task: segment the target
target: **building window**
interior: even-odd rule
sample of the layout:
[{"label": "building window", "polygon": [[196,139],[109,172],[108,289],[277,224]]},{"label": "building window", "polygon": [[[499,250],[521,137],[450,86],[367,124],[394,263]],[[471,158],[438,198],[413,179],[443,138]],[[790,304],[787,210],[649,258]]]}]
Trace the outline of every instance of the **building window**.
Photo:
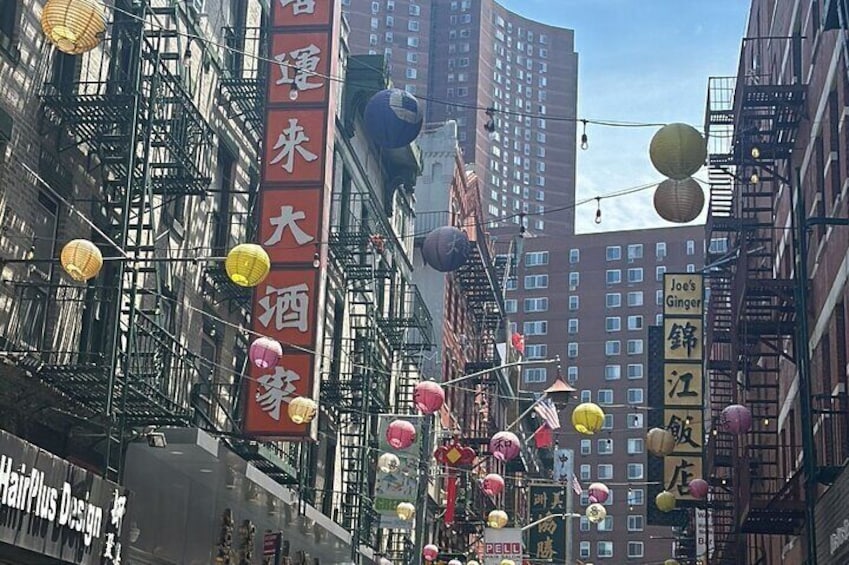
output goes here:
[{"label": "building window", "polygon": [[621,283],[621,271],[617,269],[606,270],[606,281],[608,285]]},{"label": "building window", "polygon": [[643,244],[631,244],[627,246],[627,257],[629,260],[642,259],[643,257]]},{"label": "building window", "polygon": [[687,240],[686,245],[686,255],[690,256],[695,255],[695,241],[693,240]]},{"label": "building window", "polygon": [[613,453],[613,440],[609,438],[597,439],[597,450],[599,455],[609,455]]},{"label": "building window", "polygon": [[639,413],[631,413],[627,415],[627,423],[629,429],[642,429],[644,425],[643,414]]},{"label": "building window", "polygon": [[604,430],[612,430],[614,426],[614,415],[612,414],[605,414],[605,416],[602,428]]},{"label": "building window", "polygon": [[644,546],[643,542],[639,541],[628,541],[627,552],[628,550],[628,558],[642,558],[644,555]]},{"label": "building window", "polygon": [[657,266],[656,269],[656,281],[658,282],[662,282],[667,269],[667,267],[665,266]]},{"label": "building window", "polygon": [[667,248],[665,242],[656,242],[656,258],[659,260],[665,258],[667,254]]},{"label": "building window", "polygon": [[613,478],[613,464],[598,464],[597,467],[597,478],[600,480],[608,480]]},{"label": "building window", "polygon": [[567,322],[567,330],[569,334],[574,334],[578,333],[579,329],[579,319],[575,318],[570,318]]},{"label": "building window", "polygon": [[567,358],[578,358],[579,345],[577,342],[569,342],[567,345]]},{"label": "building window", "polygon": [[641,379],[643,376],[643,364],[627,364],[627,379]]},{"label": "building window", "polygon": [[582,439],[580,443],[580,451],[582,455],[590,455],[592,452],[592,441],[588,440]]},{"label": "building window", "polygon": [[621,246],[606,246],[606,260],[608,261],[621,260]]},{"label": "building window", "polygon": [[548,274],[539,274],[537,275],[528,275],[524,277],[524,289],[543,289],[548,288]]},{"label": "building window", "polygon": [[641,463],[629,463],[627,466],[627,478],[631,480],[644,479],[644,465]]},{"label": "building window", "polygon": [[613,530],[613,516],[606,516],[605,519],[598,523],[597,527],[597,531],[604,532],[608,532]]},{"label": "building window", "polygon": [[17,6],[21,4],[19,0],[0,0],[0,51],[12,56],[15,61],[18,58],[16,54],[17,50],[13,43],[18,20]]},{"label": "building window", "polygon": [[579,263],[580,259],[580,249],[570,249],[569,256],[569,262],[570,264],[574,264]]},{"label": "building window", "polygon": [[613,557],[613,541],[597,541],[597,557]]},{"label": "building window", "polygon": [[580,531],[585,532],[591,531],[590,530],[590,523],[587,517],[585,516],[580,516]]},{"label": "building window", "polygon": [[629,532],[639,532],[643,531],[644,527],[644,517],[641,515],[628,515],[627,520],[627,528]]},{"label": "building window", "polygon": [[627,450],[628,454],[640,454],[644,453],[644,439],[640,438],[629,438],[627,442]]},{"label": "building window", "polygon": [[642,306],[644,302],[643,299],[643,291],[634,291],[632,292],[628,292],[627,297],[627,303],[629,307],[635,307]]},{"label": "building window", "polygon": [[[587,541],[581,541],[579,544],[579,553],[581,558],[587,558],[591,557],[591,542]],[[18,0],[13,0],[16,1]]]},{"label": "building window", "polygon": [[628,330],[643,330],[643,316],[639,315],[635,315],[633,316],[628,316]]},{"label": "building window", "polygon": [[538,321],[528,321],[524,322],[523,327],[523,332],[525,336],[542,335],[547,335],[547,326],[548,322],[544,320]]},{"label": "building window", "polygon": [[549,255],[549,251],[538,251],[536,252],[530,252],[525,254],[525,266],[528,267],[546,265],[548,264]]},{"label": "building window", "polygon": [[605,380],[617,380],[621,378],[621,365],[612,364],[610,365],[606,365],[604,372]]},{"label": "building window", "polygon": [[643,354],[643,339],[632,339],[627,341],[627,354],[632,355]]},{"label": "building window", "polygon": [[568,306],[570,311],[577,311],[579,308],[579,296],[575,295],[570,295],[568,301]]},{"label": "building window", "polygon": [[618,340],[609,340],[605,342],[605,356],[615,356],[620,354],[621,350],[621,342]]},{"label": "building window", "polygon": [[613,389],[599,389],[597,392],[597,400],[598,404],[603,405],[608,405],[613,404]]},{"label": "building window", "polygon": [[517,299],[505,299],[505,312],[509,314],[517,312]]},{"label": "building window", "polygon": [[695,265],[693,264],[687,264],[686,267],[686,272],[689,273],[694,273],[695,271]]},{"label": "building window", "polygon": [[576,290],[579,285],[580,279],[580,272],[570,272],[568,282],[570,290]]},{"label": "building window", "polygon": [[644,489],[629,489],[628,494],[628,504],[633,506],[642,505],[645,503],[645,494]]},{"label": "building window", "polygon": [[618,317],[605,317],[605,328],[607,332],[616,332],[621,330],[621,319]]},{"label": "building window", "polygon": [[642,404],[643,402],[644,390],[641,388],[629,388],[627,392],[627,400],[629,404]]},{"label": "building window", "polygon": [[656,305],[661,306],[663,305],[664,290],[657,290],[656,293]]},{"label": "building window", "polygon": [[415,20],[412,20],[408,21],[408,31],[414,32],[418,32],[420,27],[419,21]]},{"label": "building window", "polygon": [[581,398],[581,402],[591,402],[592,400],[592,391],[588,390],[581,390],[580,396]]},{"label": "building window", "polygon": [[579,470],[579,476],[582,481],[587,481],[591,480],[591,465],[587,464],[581,464]]},{"label": "building window", "polygon": [[524,312],[529,313],[540,312],[544,312],[548,310],[548,303],[549,301],[547,297],[539,297],[537,298],[528,298],[524,299]]},{"label": "building window", "polygon": [[568,366],[567,369],[567,381],[572,384],[578,380],[578,375],[579,371],[577,366]]},{"label": "building window", "polygon": [[537,359],[543,359],[547,357],[547,344],[530,344],[526,346],[525,351],[525,355],[528,360]]},{"label": "building window", "polygon": [[420,16],[421,11],[419,6],[415,4],[410,4],[409,7],[409,15],[414,16]]},{"label": "building window", "polygon": [[542,383],[546,382],[547,378],[547,368],[525,368],[523,371],[524,382],[529,383]]},{"label": "building window", "polygon": [[629,268],[627,271],[628,283],[638,283],[643,281],[643,268]]},{"label": "building window", "polygon": [[605,297],[605,304],[607,308],[616,308],[621,306],[621,293],[607,293]]}]

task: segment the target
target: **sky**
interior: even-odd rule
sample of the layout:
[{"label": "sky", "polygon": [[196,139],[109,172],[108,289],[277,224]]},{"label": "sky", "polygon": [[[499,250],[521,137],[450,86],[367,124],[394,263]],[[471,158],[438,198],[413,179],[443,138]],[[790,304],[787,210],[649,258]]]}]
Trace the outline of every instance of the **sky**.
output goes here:
[{"label": "sky", "polygon": [[[654,123],[685,122],[703,131],[708,77],[735,75],[741,43],[746,27],[749,4],[748,0],[496,0],[507,8],[529,19],[575,30],[575,48],[579,56],[578,101],[578,118]],[[648,158],[648,146],[658,127],[636,128],[610,128],[591,124],[587,127],[588,149],[577,153],[577,201],[664,180],[663,176],[654,170]],[[653,188],[631,195],[601,200],[602,223],[594,223],[596,202],[576,207],[576,226],[579,233],[658,227],[676,225],[663,221],[652,208]],[[695,177],[707,179],[703,168]],[[704,212],[694,223],[704,223]]]}]

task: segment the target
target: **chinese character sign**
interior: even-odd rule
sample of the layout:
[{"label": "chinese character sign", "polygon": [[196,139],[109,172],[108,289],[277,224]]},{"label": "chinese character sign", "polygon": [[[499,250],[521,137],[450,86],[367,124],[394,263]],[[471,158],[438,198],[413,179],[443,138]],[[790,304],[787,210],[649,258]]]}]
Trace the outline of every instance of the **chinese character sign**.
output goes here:
[{"label": "chinese character sign", "polygon": [[313,438],[317,432],[317,420],[311,425],[296,425],[288,416],[288,405],[297,396],[317,398],[320,366],[312,352],[322,348],[326,269],[314,268],[314,260],[324,261],[329,233],[329,205],[332,188],[332,159],[328,155],[334,136],[337,89],[331,87],[326,76],[339,76],[338,56],[340,9],[339,0],[272,0],[267,32],[266,95],[261,181],[257,207],[258,241],[267,251],[271,260],[271,269],[267,278],[255,288],[252,311],[252,331],[280,341],[287,353],[277,366],[266,369],[252,368],[245,388],[243,432],[248,435],[281,439]]},{"label": "chinese character sign", "polygon": [[[546,560],[563,561],[565,554],[565,536],[566,520],[562,516],[544,521],[529,529],[528,544],[526,550],[531,560]],[[551,514],[561,514],[565,512],[566,506],[565,490],[569,486],[530,486],[529,517],[531,522]]]}]

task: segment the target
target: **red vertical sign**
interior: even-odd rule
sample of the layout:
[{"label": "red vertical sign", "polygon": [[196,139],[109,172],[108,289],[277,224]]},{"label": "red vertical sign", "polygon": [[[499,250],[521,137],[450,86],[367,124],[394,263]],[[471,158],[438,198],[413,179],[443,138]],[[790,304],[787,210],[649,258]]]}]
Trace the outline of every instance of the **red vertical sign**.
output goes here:
[{"label": "red vertical sign", "polygon": [[267,42],[269,57],[267,80],[262,179],[258,206],[259,240],[271,257],[272,267],[268,278],[255,289],[252,313],[252,330],[283,343],[285,354],[276,367],[261,369],[252,366],[247,385],[243,430],[246,435],[279,439],[313,438],[315,426],[296,425],[288,417],[287,404],[298,395],[317,399],[320,363],[313,352],[321,349],[326,278],[326,270],[313,267],[315,253],[319,253],[322,265],[326,259],[332,179],[333,146],[336,100],[335,79],[338,75],[340,13],[337,0],[272,0]]}]

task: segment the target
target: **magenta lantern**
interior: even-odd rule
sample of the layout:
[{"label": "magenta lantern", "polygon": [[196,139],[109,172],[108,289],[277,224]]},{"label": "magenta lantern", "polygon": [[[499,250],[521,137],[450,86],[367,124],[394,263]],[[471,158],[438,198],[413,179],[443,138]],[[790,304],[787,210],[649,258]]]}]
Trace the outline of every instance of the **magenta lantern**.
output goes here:
[{"label": "magenta lantern", "polygon": [[445,402],[445,394],[443,388],[437,383],[433,381],[421,381],[416,385],[413,396],[413,400],[417,408],[424,414],[431,414],[439,410]]},{"label": "magenta lantern", "polygon": [[422,554],[425,560],[430,562],[435,561],[438,556],[439,549],[436,545],[428,544],[423,547]]},{"label": "magenta lantern", "polygon": [[590,499],[595,498],[595,503],[604,503],[608,498],[610,493],[609,489],[606,485],[602,483],[597,482],[591,484],[588,488],[588,494]]},{"label": "magenta lantern", "polygon": [[251,343],[249,350],[249,357],[252,363],[258,368],[265,369],[276,366],[283,354],[283,350],[281,344],[275,340],[267,337],[259,337]]},{"label": "magenta lantern", "polygon": [[709,486],[707,481],[701,478],[697,478],[690,481],[688,485],[690,495],[698,499],[702,499],[706,498],[708,491]]},{"label": "magenta lantern", "polygon": [[404,420],[394,420],[388,426],[386,434],[386,440],[394,449],[405,449],[411,446],[416,441],[416,429],[414,425],[408,421]]},{"label": "magenta lantern", "polygon": [[520,442],[517,436],[511,432],[506,431],[502,431],[495,434],[491,439],[489,447],[491,452],[495,458],[501,461],[508,461],[514,458],[519,454],[520,448]]},{"label": "magenta lantern", "polygon": [[501,475],[494,473],[490,473],[485,476],[482,482],[482,491],[489,496],[496,496],[502,492],[503,492],[505,485],[505,481]]},{"label": "magenta lantern", "polygon": [[742,434],[747,432],[751,429],[752,423],[752,415],[750,410],[742,405],[737,404],[728,406],[721,412],[721,423],[725,430],[733,434]]}]

